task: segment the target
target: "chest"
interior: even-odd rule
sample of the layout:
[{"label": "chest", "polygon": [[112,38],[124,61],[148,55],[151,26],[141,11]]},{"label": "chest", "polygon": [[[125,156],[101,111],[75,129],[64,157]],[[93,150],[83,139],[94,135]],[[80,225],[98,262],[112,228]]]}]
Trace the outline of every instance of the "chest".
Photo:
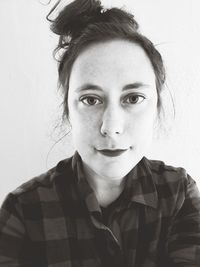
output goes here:
[{"label": "chest", "polygon": [[165,259],[165,252],[170,222],[170,218],[163,217],[159,209],[153,209],[140,205],[136,205],[131,209],[126,209],[122,211],[114,212],[109,215],[108,223],[105,227],[101,220],[101,216],[97,214],[81,216],[66,216],[55,218],[46,218],[42,220],[32,221],[30,225],[27,221],[28,242],[27,244],[30,248],[30,257],[35,260],[38,267],[42,262],[43,266],[53,266],[57,267],[61,266],[65,267],[75,266],[79,267],[122,266],[130,267],[133,266],[139,267],[160,266],[160,262]]}]

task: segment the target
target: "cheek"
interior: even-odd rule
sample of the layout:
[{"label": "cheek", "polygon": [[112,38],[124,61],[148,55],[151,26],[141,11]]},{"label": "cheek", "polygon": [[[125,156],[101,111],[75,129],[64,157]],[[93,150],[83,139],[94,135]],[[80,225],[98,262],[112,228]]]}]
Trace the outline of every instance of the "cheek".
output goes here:
[{"label": "cheek", "polygon": [[86,114],[83,112],[74,111],[73,113],[74,114],[70,116],[70,122],[72,126],[72,128],[81,129],[87,129],[87,131],[94,130],[95,128],[96,130],[99,125],[99,118],[95,113],[95,117],[94,114],[90,116],[90,114]]},{"label": "cheek", "polygon": [[94,112],[89,112],[83,109],[78,108],[77,105],[73,105],[75,106],[70,106],[69,111],[69,117],[70,123],[72,127],[72,131],[71,131],[73,139],[77,142],[86,142],[98,136],[100,124],[100,117],[98,111],[97,113],[96,111],[94,116]]},{"label": "cheek", "polygon": [[142,112],[135,114],[129,119],[129,123],[127,123],[127,127],[129,135],[133,141],[140,140],[145,142],[151,140],[155,127],[155,123],[157,115],[157,112],[155,108],[152,108],[144,110]]}]

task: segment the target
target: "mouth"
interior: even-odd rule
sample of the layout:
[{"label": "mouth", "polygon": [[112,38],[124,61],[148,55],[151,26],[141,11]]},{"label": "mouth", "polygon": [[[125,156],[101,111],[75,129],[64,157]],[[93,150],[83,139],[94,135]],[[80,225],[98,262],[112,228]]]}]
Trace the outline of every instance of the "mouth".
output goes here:
[{"label": "mouth", "polygon": [[127,149],[118,149],[114,150],[104,149],[102,150],[97,150],[97,151],[105,156],[112,157],[116,157],[121,155],[127,151]]}]

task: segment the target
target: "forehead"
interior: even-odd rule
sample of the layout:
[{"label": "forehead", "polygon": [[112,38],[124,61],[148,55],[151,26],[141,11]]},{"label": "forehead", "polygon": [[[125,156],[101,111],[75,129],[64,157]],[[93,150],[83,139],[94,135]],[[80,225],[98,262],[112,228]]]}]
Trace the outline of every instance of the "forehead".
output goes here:
[{"label": "forehead", "polygon": [[148,82],[155,82],[155,77],[153,68],[149,59],[142,47],[132,42],[124,40],[111,40],[113,41],[108,41],[91,45],[84,50],[80,54],[75,61],[72,70],[70,79],[70,83],[78,82],[105,83],[103,82],[118,83],[124,83],[128,80],[134,80]]}]

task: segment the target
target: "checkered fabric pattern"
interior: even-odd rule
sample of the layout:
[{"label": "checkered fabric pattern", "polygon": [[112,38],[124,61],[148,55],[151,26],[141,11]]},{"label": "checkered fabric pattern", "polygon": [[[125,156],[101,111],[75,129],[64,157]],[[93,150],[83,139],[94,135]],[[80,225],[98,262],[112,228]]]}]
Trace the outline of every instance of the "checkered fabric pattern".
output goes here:
[{"label": "checkered fabric pattern", "polygon": [[0,267],[7,267],[105,267],[170,267],[174,266],[185,267],[194,267],[200,266],[200,194],[193,179],[186,173],[184,169],[167,166],[161,161],[154,161],[143,158],[127,176],[124,190],[121,197],[109,215],[108,224],[103,224],[101,209],[93,192],[82,172],[82,160],[76,152],[73,157],[59,162],[56,167],[24,184],[7,196],[1,208],[0,215]]}]

